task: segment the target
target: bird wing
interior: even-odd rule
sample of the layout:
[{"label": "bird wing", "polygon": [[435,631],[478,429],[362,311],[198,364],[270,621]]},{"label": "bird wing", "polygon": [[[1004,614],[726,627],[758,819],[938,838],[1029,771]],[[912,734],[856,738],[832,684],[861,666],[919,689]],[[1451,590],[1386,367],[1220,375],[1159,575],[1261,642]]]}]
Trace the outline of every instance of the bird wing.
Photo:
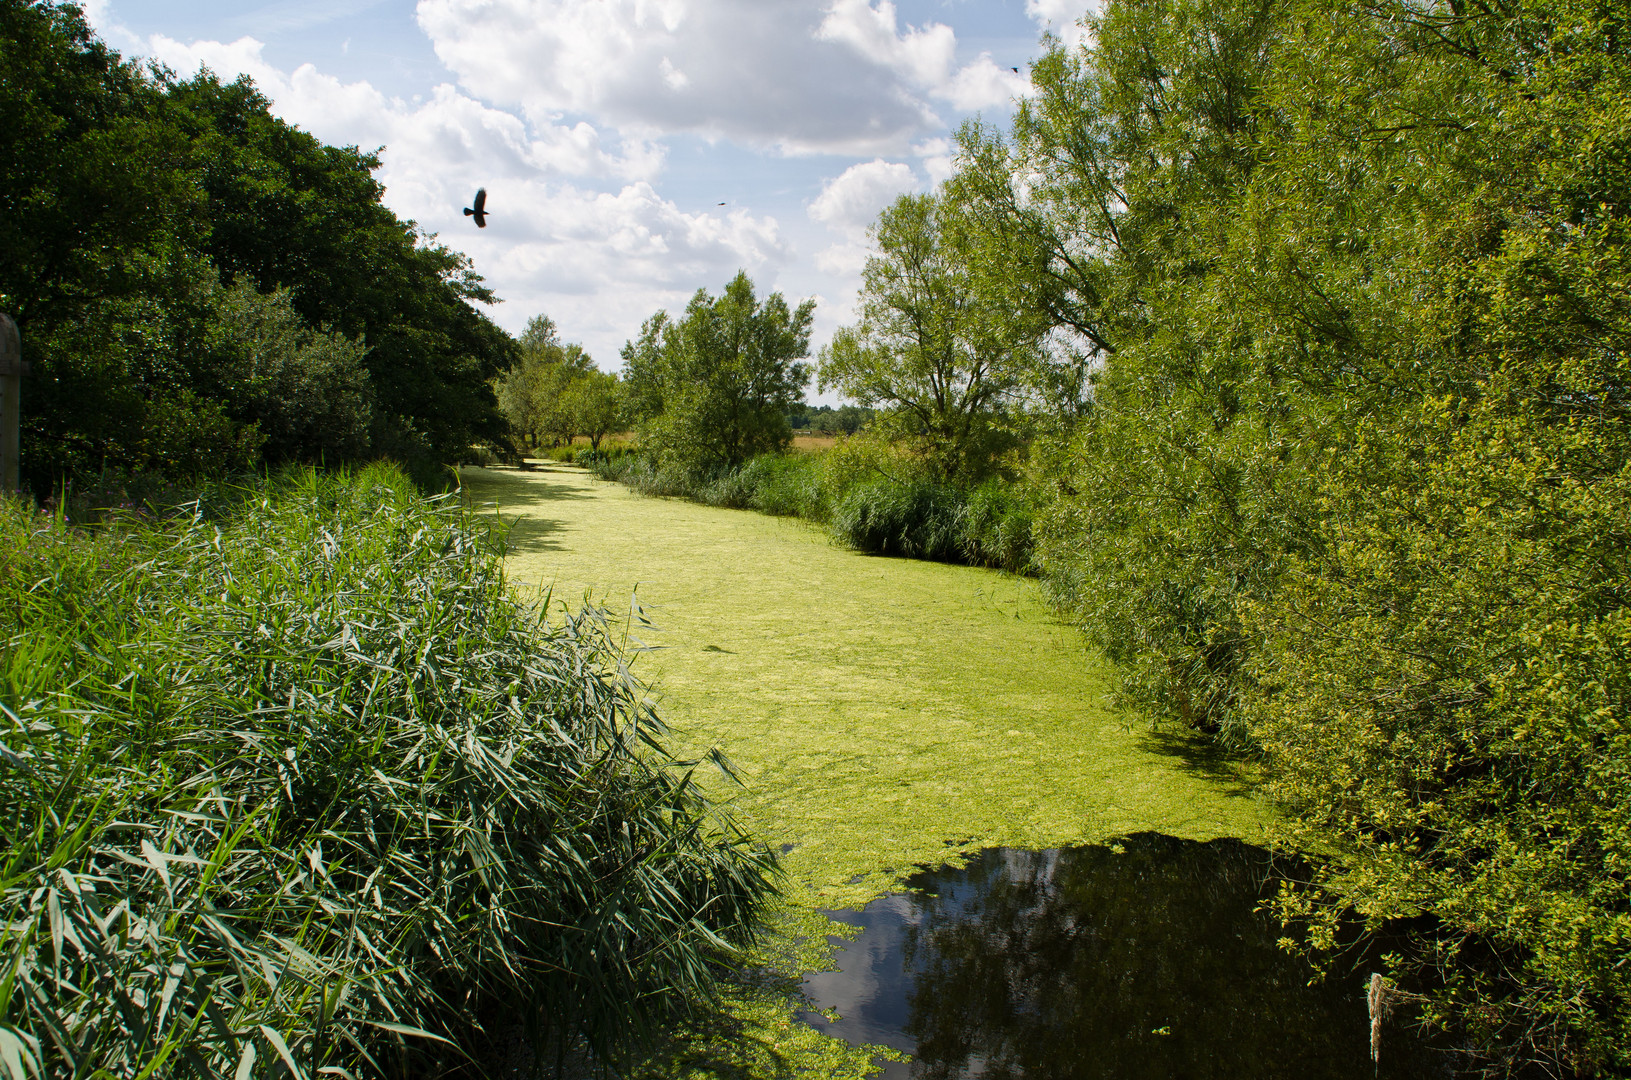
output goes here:
[{"label": "bird wing", "polygon": [[475,214],[479,214],[483,213],[487,194],[485,188],[480,188],[476,194],[473,204]]}]

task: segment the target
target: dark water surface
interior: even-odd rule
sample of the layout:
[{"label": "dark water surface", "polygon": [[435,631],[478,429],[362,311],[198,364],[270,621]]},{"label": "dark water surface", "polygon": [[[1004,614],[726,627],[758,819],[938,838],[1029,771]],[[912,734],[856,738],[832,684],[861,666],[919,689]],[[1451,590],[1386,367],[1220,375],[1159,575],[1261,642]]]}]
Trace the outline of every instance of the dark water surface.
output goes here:
[{"label": "dark water surface", "polygon": [[924,871],[909,879],[910,894],[886,896],[861,910],[829,913],[863,930],[836,958],[841,970],[809,976],[804,987],[818,1007],[840,1012],[836,1023],[810,1012],[803,1018],[821,1030],[850,1040],[892,1046],[915,1055],[911,1064],[890,1063],[885,1078],[1028,1080],[1143,1080],[1417,1078],[1448,1076],[1449,1059],[1394,1022],[1386,1027],[1379,1071],[1371,1064],[1365,987],[1377,953],[1344,956],[1324,983],[1309,986],[1309,967],[1277,947],[1278,922],[1254,910],[1277,889],[1270,853],[1236,841],[1195,842],[1142,833],[1117,844],[1045,851],[989,848],[964,868]]}]

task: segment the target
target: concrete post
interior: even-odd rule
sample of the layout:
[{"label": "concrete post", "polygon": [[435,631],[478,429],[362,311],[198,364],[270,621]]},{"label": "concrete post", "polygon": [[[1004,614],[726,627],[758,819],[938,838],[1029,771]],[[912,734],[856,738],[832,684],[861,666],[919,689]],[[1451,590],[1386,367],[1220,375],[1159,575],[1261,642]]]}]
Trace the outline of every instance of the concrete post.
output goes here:
[{"label": "concrete post", "polygon": [[10,315],[0,314],[0,493],[15,493],[19,487],[20,453],[20,402],[21,380],[28,367],[22,359],[19,330]]}]

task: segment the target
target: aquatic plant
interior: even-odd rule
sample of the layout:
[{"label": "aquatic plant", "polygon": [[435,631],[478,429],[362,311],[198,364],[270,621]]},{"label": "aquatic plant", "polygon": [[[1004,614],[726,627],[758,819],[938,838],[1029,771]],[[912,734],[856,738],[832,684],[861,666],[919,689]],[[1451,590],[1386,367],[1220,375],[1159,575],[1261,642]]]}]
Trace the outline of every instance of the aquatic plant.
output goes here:
[{"label": "aquatic plant", "polygon": [[218,489],[171,521],[82,531],[9,501],[0,514],[0,954],[0,1071],[17,1078],[42,1067],[49,1076],[484,1075],[542,1053],[585,1047],[613,1058],[712,992],[721,964],[752,937],[775,861],[708,805],[686,766],[663,753],[660,724],[595,609],[550,624],[511,594],[486,531],[452,499],[423,500],[399,471],[376,466],[345,478],[300,472],[237,491]]}]

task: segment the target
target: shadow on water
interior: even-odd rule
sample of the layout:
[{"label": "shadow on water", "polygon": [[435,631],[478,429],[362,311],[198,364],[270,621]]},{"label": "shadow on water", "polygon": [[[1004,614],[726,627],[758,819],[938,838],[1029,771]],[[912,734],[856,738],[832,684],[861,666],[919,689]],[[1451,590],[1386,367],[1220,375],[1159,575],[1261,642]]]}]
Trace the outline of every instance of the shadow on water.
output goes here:
[{"label": "shadow on water", "polygon": [[989,848],[964,867],[921,872],[907,881],[912,893],[885,897],[860,910],[829,914],[862,930],[838,952],[839,971],[807,976],[804,989],[818,1008],[838,1010],[837,1023],[810,1012],[802,1018],[822,1031],[857,1042],[892,1046],[915,1055],[910,1063],[888,1063],[884,1078],[1027,1080],[1158,1080],[1420,1078],[1450,1076],[1451,1056],[1424,1044],[1400,1021],[1384,1030],[1380,1068],[1372,1070],[1365,982],[1382,947],[1340,963],[1327,980],[1310,986],[1308,965],[1278,948],[1279,925],[1256,908],[1277,888],[1271,853],[1236,841],[1193,842],[1146,832],[1112,845],[1041,851]]},{"label": "shadow on water", "polygon": [[[565,522],[544,516],[550,504],[582,500],[592,497],[576,487],[564,485],[550,475],[564,472],[566,467],[546,463],[522,469],[506,466],[462,469],[461,475],[472,504],[477,510],[496,511],[509,528],[505,543],[510,552],[529,554],[561,550],[561,544],[551,536],[564,531]],[[572,469],[576,476],[581,470]]]},{"label": "shadow on water", "polygon": [[1231,794],[1244,796],[1252,794],[1255,789],[1239,772],[1241,757],[1213,735],[1191,730],[1162,727],[1140,733],[1137,740],[1141,750],[1169,758],[1178,771],[1205,779]]}]

